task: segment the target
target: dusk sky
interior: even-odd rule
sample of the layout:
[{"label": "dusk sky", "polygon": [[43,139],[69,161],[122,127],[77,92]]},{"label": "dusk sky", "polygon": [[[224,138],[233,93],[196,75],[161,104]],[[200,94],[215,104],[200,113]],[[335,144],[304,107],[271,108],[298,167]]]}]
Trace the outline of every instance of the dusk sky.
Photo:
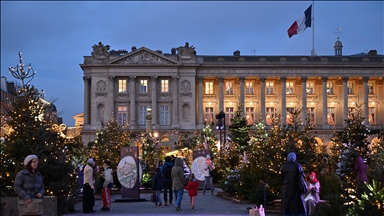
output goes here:
[{"label": "dusk sky", "polygon": [[[92,46],[100,42],[111,47],[110,50],[126,49],[130,51],[132,46],[143,47],[153,50],[160,50],[164,53],[171,53],[171,48],[182,46],[187,42],[194,47],[198,55],[233,55],[234,50],[239,50],[242,55],[310,55],[312,47],[312,28],[308,28],[302,33],[289,38],[286,32],[294,21],[299,18],[313,1],[198,1],[194,2],[172,1],[118,1],[114,2],[98,1],[54,1],[50,2],[44,1],[1,1],[1,76],[5,76],[7,80],[19,83],[9,72],[8,67],[15,67],[19,62],[18,52],[22,52],[24,65],[32,64],[33,69],[37,72],[31,84],[40,90],[44,89],[47,100],[56,100],[55,104],[67,126],[74,126],[73,116],[83,112],[83,73],[79,65],[83,62],[83,56],[91,56]],[[374,49],[380,54],[384,54],[384,1],[314,1],[314,29],[315,53],[320,56],[334,56],[333,47],[339,33],[340,40],[343,44],[343,55],[353,55]]]}]

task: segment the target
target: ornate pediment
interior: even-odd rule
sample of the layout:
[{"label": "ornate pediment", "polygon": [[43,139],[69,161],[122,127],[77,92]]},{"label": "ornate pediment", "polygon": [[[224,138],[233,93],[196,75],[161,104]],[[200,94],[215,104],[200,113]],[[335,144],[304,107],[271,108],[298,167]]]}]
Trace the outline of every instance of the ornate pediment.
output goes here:
[{"label": "ornate pediment", "polygon": [[133,65],[177,65],[180,63],[176,61],[168,58],[158,53],[143,47],[126,55],[112,61],[108,64],[112,64]]}]

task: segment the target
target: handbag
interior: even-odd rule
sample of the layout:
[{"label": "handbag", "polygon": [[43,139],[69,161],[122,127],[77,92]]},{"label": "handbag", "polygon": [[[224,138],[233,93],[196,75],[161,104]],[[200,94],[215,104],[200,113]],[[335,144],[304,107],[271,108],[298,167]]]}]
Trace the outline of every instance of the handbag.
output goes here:
[{"label": "handbag", "polygon": [[150,197],[150,202],[154,202],[152,203],[157,202],[157,197],[155,192],[153,192]]},{"label": "handbag", "polygon": [[265,216],[265,212],[263,207],[262,206],[261,204],[259,209],[256,205],[254,208],[249,209],[249,216]]},{"label": "handbag", "polygon": [[20,199],[18,199],[18,205],[19,215],[39,215],[43,214],[43,199],[31,199],[31,204],[30,202],[27,206],[24,200]]}]

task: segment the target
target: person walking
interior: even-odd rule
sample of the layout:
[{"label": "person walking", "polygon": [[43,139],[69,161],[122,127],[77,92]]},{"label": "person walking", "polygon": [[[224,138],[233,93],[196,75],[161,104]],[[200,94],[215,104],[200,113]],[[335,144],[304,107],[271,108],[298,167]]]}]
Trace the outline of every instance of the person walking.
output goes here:
[{"label": "person walking", "polygon": [[189,175],[189,180],[187,186],[185,186],[185,190],[186,188],[190,197],[190,202],[191,210],[194,210],[195,206],[195,203],[198,192],[197,190],[198,190],[199,183],[195,177],[195,176],[192,172],[190,176]]},{"label": "person walking", "polygon": [[[37,198],[42,199],[44,195],[44,186],[41,173],[38,170],[38,163],[39,163],[37,155],[28,155],[24,160],[23,165],[24,163],[24,169],[18,172],[15,178],[14,185],[14,190],[18,196],[19,200],[23,200],[25,203],[25,205],[29,205],[32,201],[32,200]],[[18,204],[19,212],[21,210]]]},{"label": "person walking", "polygon": [[296,162],[296,155],[294,152],[290,152],[287,157],[287,162],[282,165],[280,170],[281,174],[281,179],[283,180],[282,201],[282,210],[284,216],[306,216],[306,209],[303,197],[303,192],[299,190],[299,185],[304,179],[304,172],[302,166]]},{"label": "person walking", "polygon": [[163,191],[164,185],[164,178],[162,174],[161,175],[161,170],[158,166],[156,169],[156,172],[153,178],[152,183],[152,190],[155,190],[156,192],[156,199],[155,204],[154,202],[155,207],[162,207],[163,205],[161,194],[162,189]]},{"label": "person walking", "polygon": [[92,213],[96,212],[93,209],[93,208],[95,204],[94,191],[95,190],[94,183],[94,175],[95,159],[91,158],[87,160],[87,164],[84,168],[84,175],[83,194],[83,213]]},{"label": "person walking", "polygon": [[[165,159],[165,161],[161,168],[161,173],[163,174],[164,180],[164,205],[167,206],[169,201],[170,206],[171,205],[173,200],[172,183],[172,179],[171,175],[172,169],[174,165],[172,161],[170,156],[166,156]],[[168,198],[168,193],[169,195],[169,200]]]},{"label": "person walking", "polygon": [[305,195],[305,199],[304,200],[305,202],[308,215],[308,216],[312,216],[315,215],[316,206],[320,200],[320,195],[319,197],[320,189],[320,183],[317,178],[315,172],[311,172],[308,177],[307,182],[306,181],[308,191],[307,192]]},{"label": "person walking", "polygon": [[181,158],[177,158],[176,157],[174,166],[172,169],[171,176],[173,181],[172,184],[172,189],[174,193],[175,200],[175,207],[177,211],[180,211],[181,209],[181,202],[183,197],[184,191],[184,187],[186,184],[183,167],[183,161]]},{"label": "person walking", "polygon": [[109,160],[105,160],[103,164],[103,172],[101,180],[102,186],[102,197],[103,207],[99,210],[105,211],[109,211],[111,206],[110,196],[110,192],[113,185],[113,171],[111,167],[111,163]]},{"label": "person walking", "polygon": [[205,179],[203,187],[203,195],[205,195],[206,188],[208,181],[210,186],[212,196],[214,194],[213,189],[214,191],[213,182],[213,176],[210,174],[212,174],[214,169],[215,169],[215,165],[213,161],[211,159],[210,155],[206,155],[206,167],[204,169],[204,175]]}]

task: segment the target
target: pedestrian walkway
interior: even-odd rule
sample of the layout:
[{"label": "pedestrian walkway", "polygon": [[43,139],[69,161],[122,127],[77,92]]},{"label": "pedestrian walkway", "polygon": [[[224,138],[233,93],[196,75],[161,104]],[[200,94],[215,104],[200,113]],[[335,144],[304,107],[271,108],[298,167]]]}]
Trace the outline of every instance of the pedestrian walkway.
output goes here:
[{"label": "pedestrian walkway", "polygon": [[[116,216],[129,215],[141,215],[139,216],[148,215],[188,215],[192,216],[211,215],[220,215],[243,216],[247,216],[250,214],[246,207],[251,207],[254,205],[250,203],[240,203],[222,198],[215,193],[222,190],[216,187],[214,196],[210,193],[202,194],[202,191],[199,191],[196,202],[194,211],[190,209],[188,192],[185,190],[181,206],[181,211],[176,211],[174,204],[166,206],[157,209],[151,201],[149,203],[150,193],[141,193],[140,198],[146,201],[133,202],[135,201],[127,202],[117,202],[114,200],[122,198],[120,194],[111,195],[111,211],[101,212],[102,203],[101,199],[97,199],[94,207],[95,213],[87,214],[82,213],[82,202],[77,202],[75,206],[75,212],[65,215],[67,216],[90,215],[112,215]],[[280,214],[266,212],[266,216],[280,216]]]}]

